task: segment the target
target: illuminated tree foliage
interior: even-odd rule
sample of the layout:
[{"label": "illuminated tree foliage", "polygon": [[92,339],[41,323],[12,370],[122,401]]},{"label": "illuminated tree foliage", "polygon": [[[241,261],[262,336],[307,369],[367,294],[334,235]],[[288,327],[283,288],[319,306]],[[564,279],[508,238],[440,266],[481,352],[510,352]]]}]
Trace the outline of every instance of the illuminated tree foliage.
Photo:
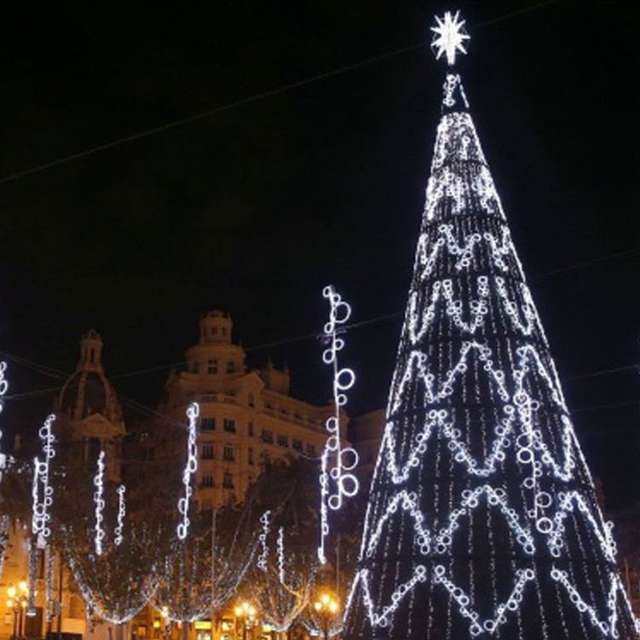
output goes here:
[{"label": "illuminated tree foliage", "polygon": [[544,332],[510,234],[504,212],[470,115],[460,77],[453,67],[456,51],[464,52],[463,22],[449,14],[435,29],[437,54],[446,53],[449,66],[407,306],[387,408],[386,425],[373,480],[362,539],[360,562],[350,599],[345,639],[370,638],[437,640],[473,637],[533,640],[635,638],[634,621],[615,564],[616,551],[609,524],[602,519],[591,478],[573,428]]}]

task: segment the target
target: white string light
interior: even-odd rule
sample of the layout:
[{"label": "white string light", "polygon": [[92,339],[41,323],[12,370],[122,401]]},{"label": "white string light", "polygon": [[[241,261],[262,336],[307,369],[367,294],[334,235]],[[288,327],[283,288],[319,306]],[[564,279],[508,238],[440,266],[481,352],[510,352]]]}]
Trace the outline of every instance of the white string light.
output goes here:
[{"label": "white string light", "polygon": [[54,562],[55,558],[51,545],[47,544],[45,551],[45,578],[46,582],[45,601],[45,605],[46,619],[48,622],[52,620],[54,616]]},{"label": "white string light", "polygon": [[106,533],[103,526],[104,517],[103,514],[105,508],[104,491],[105,453],[102,449],[98,455],[96,472],[93,479],[93,483],[95,488],[93,496],[95,508],[94,547],[96,555],[101,556],[103,552],[103,542],[106,537]]},{"label": "white string light", "polygon": [[188,428],[187,451],[187,460],[183,474],[184,496],[178,500],[178,510],[182,517],[181,521],[177,526],[177,535],[180,540],[185,540],[188,534],[190,524],[190,520],[188,516],[190,500],[193,492],[191,481],[192,476],[196,473],[198,464],[197,453],[197,421],[200,411],[198,403],[194,402],[189,405],[186,414],[189,421]]},{"label": "white string light", "polygon": [[28,551],[28,589],[27,600],[26,615],[33,618],[37,613],[36,609],[38,562],[38,548],[36,542],[36,538],[33,536],[29,542]]},{"label": "white string light", "polygon": [[284,545],[284,529],[281,525],[278,530],[278,534],[276,546],[276,550],[278,566],[278,576],[281,584],[284,585],[285,583],[285,568]]},{"label": "white string light", "polygon": [[125,499],[126,489],[125,485],[120,485],[117,490],[118,498],[118,502],[117,525],[114,530],[114,543],[117,547],[122,543],[123,539],[124,523],[124,519],[126,515],[126,497]]},{"label": "white string light", "polygon": [[258,543],[260,547],[260,552],[257,561],[257,566],[262,572],[266,572],[268,568],[268,558],[269,550],[267,541],[270,530],[270,520],[271,510],[266,510],[260,518],[260,521],[262,530],[258,537]]},{"label": "white string light", "polygon": [[326,539],[329,534],[329,509],[336,511],[342,507],[343,499],[354,496],[359,488],[359,483],[353,471],[358,463],[358,454],[352,447],[342,447],[341,420],[340,410],[347,402],[346,392],[355,384],[355,374],[352,369],[338,366],[338,353],[345,347],[345,341],[339,335],[339,326],[345,324],[351,316],[351,308],[334,289],[331,284],[323,289],[323,295],[330,303],[329,321],[324,325],[324,334],[329,346],[323,351],[323,362],[333,367],[333,400],[334,414],[326,419],[325,425],[328,435],[321,459],[321,468],[319,477],[321,498],[320,505],[320,540],[318,550],[318,557],[321,564],[326,564]]},{"label": "white string light", "polygon": [[49,480],[50,462],[55,456],[54,444],[56,439],[51,429],[56,416],[52,414],[48,416],[39,432],[39,437],[42,443],[43,460],[34,457],[34,475],[32,491],[33,504],[32,509],[32,533],[37,536],[38,546],[43,549],[46,545],[46,541],[51,532],[49,527],[50,517],[49,510],[53,502],[53,489],[50,485]]},{"label": "white string light", "polygon": [[[7,363],[1,360],[0,365],[0,415],[4,407],[3,398],[8,390],[9,384],[5,377],[5,372],[7,367]],[[2,481],[3,473],[6,465],[7,459],[6,455],[2,451],[1,446],[2,442],[2,430],[0,430],[0,482]]]}]

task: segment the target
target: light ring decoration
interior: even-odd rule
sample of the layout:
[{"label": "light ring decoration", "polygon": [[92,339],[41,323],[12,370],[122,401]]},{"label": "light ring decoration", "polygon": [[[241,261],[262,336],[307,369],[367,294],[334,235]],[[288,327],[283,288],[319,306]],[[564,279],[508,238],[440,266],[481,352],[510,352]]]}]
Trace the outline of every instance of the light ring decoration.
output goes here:
[{"label": "light ring decoration", "polygon": [[[3,398],[9,388],[9,384],[5,376],[5,372],[8,364],[4,361],[0,361],[0,415],[4,409]],[[4,467],[5,469],[7,459],[0,446],[0,481],[2,481],[3,473]],[[0,430],[0,445],[2,440],[2,430]]]},{"label": "light ring decoration", "polygon": [[55,420],[55,415],[50,414],[39,431],[39,437],[42,443],[43,460],[34,457],[34,476],[32,490],[32,533],[37,536],[38,546],[44,548],[51,532],[49,524],[50,520],[50,508],[53,502],[53,489],[49,483],[50,462],[55,456],[55,437],[52,431],[52,425]]},{"label": "light ring decoration", "polygon": [[120,485],[117,490],[118,498],[118,502],[117,525],[114,530],[114,544],[119,547],[123,540],[124,525],[124,521],[126,514],[126,497],[125,499],[126,489],[125,485]]},{"label": "light ring decoration", "polygon": [[178,504],[178,510],[181,516],[181,520],[177,526],[177,537],[181,540],[185,540],[188,534],[190,524],[190,520],[188,516],[190,501],[193,492],[191,481],[196,472],[198,467],[197,448],[197,419],[200,413],[199,403],[193,402],[188,407],[186,413],[188,420],[187,453],[187,461],[183,473],[184,496],[179,499]]},{"label": "light ring decoration", "polygon": [[322,355],[323,362],[332,367],[333,373],[332,393],[334,413],[325,420],[325,427],[328,435],[322,455],[319,479],[320,487],[320,539],[317,553],[321,564],[326,564],[326,540],[330,532],[329,517],[329,510],[336,511],[340,509],[345,498],[353,497],[359,490],[359,481],[353,472],[358,463],[358,455],[354,448],[342,446],[341,420],[341,409],[347,402],[346,392],[353,387],[356,379],[355,373],[352,369],[339,366],[338,354],[345,346],[344,338],[339,335],[345,331],[339,327],[346,324],[351,316],[351,307],[336,291],[333,285],[328,285],[323,290],[323,297],[329,301],[329,320],[324,326],[324,338],[327,346]]},{"label": "light ring decoration", "polygon": [[103,552],[103,543],[106,537],[106,533],[103,526],[105,505],[104,492],[105,458],[105,451],[101,450],[97,459],[97,463],[96,472],[93,479],[95,490],[93,495],[94,499],[95,511],[94,546],[96,555],[101,556]]},{"label": "light ring decoration", "polygon": [[260,548],[260,552],[256,562],[257,566],[261,571],[266,573],[268,569],[268,560],[269,550],[267,541],[270,530],[270,521],[271,511],[269,510],[264,512],[260,518],[261,532],[258,537],[258,543]]}]

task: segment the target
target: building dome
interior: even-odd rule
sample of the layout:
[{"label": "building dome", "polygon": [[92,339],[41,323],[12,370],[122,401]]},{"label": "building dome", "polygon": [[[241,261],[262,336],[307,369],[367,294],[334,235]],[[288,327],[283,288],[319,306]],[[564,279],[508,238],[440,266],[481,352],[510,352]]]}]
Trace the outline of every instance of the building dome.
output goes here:
[{"label": "building dome", "polygon": [[57,411],[62,415],[72,420],[81,420],[95,414],[100,414],[111,422],[118,422],[122,419],[121,410],[114,390],[104,373],[101,358],[103,343],[102,338],[94,329],[81,337],[80,346],[80,358],[75,372],[66,382],[59,396]]}]

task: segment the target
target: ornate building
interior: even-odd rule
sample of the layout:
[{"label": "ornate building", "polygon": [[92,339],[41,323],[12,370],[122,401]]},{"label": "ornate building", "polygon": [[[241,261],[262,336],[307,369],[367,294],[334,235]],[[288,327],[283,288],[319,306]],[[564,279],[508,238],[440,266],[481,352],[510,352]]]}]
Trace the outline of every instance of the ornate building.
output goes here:
[{"label": "ornate building", "polygon": [[327,438],[323,423],[332,410],[332,405],[316,406],[290,396],[290,375],[287,369],[279,370],[270,362],[261,369],[249,369],[245,363],[246,355],[243,347],[232,342],[232,318],[220,311],[211,311],[200,318],[200,341],[186,351],[187,371],[172,373],[166,383],[167,398],[161,410],[180,423],[184,423],[186,407],[195,400],[200,404],[198,442],[197,498],[202,508],[220,505],[233,499],[241,501],[248,487],[271,461],[288,457],[307,456],[317,459]]},{"label": "ornate building", "polygon": [[118,480],[120,473],[120,460],[122,440],[126,433],[122,411],[114,390],[105,375],[102,360],[103,339],[94,329],[82,336],[80,343],[80,356],[75,372],[66,382],[55,404],[56,430],[60,438],[76,445],[73,449],[81,462],[87,465],[94,465],[100,449],[106,453],[107,474],[111,480]]}]

